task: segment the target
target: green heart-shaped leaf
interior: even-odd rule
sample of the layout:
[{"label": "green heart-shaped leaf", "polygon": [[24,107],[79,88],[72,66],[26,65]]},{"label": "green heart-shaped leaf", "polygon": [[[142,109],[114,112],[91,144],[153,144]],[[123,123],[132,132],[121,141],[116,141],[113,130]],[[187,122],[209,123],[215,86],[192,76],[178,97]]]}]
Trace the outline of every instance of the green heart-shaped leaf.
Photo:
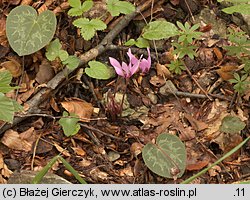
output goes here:
[{"label": "green heart-shaped leaf", "polygon": [[38,16],[36,10],[30,6],[23,5],[15,8],[10,12],[7,18],[6,25],[6,32],[9,43],[12,48],[19,56],[28,55],[33,53],[39,50],[48,44],[52,39],[56,29],[56,18],[53,12],[48,10],[43,12]]},{"label": "green heart-shaped leaf", "polygon": [[150,143],[149,143],[145,145],[142,151],[142,156],[145,163],[150,170],[159,175],[163,177],[171,178],[180,177],[182,176],[185,170],[186,166],[186,153],[185,146],[177,136],[164,133],[165,134],[162,134],[157,137],[156,144]]},{"label": "green heart-shaped leaf", "polygon": [[88,61],[88,66],[89,64],[90,68],[85,68],[85,72],[89,77],[103,80],[106,80],[110,78],[114,75],[114,72],[112,68],[103,64],[103,63],[96,61],[90,61],[89,63]]},{"label": "green heart-shaped leaf", "polygon": [[229,114],[228,116],[224,117],[222,121],[222,123],[220,127],[220,131],[227,133],[234,134],[234,133],[238,133],[245,128],[246,124],[245,123],[241,121],[241,119],[235,116],[230,116]]}]

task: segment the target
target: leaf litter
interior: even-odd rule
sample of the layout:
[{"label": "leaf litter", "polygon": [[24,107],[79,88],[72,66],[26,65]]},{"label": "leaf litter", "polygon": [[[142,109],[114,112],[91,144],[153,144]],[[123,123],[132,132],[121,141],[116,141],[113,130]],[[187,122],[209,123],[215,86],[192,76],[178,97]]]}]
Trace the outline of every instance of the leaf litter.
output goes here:
[{"label": "leaf litter", "polygon": [[[178,183],[210,165],[242,141],[248,134],[248,93],[232,105],[234,109],[229,109],[231,102],[216,98],[211,101],[205,98],[195,98],[192,94],[202,94],[201,90],[188,75],[185,71],[180,75],[175,75],[169,71],[168,66],[173,57],[173,50],[166,48],[169,44],[165,41],[157,47],[163,50],[159,51],[160,58],[158,62],[154,57],[156,53],[151,45],[152,66],[148,73],[131,77],[125,96],[126,108],[123,117],[117,116],[113,119],[107,114],[106,99],[108,90],[114,95],[114,103],[118,95],[124,93],[124,82],[118,80],[116,86],[116,77],[109,80],[96,81],[82,74],[79,80],[71,76],[66,82],[61,84],[54,94],[50,94],[40,106],[38,112],[30,116],[19,125],[5,131],[1,137],[0,156],[0,182],[5,184],[12,173],[13,164],[6,162],[9,158],[22,163],[18,169],[31,170],[32,153],[34,157],[34,170],[40,170],[51,159],[59,153],[90,183],[148,183],[154,180],[158,183]],[[233,98],[233,89],[231,84],[226,82],[239,67],[237,60],[227,57],[222,47],[225,40],[212,38],[214,29],[213,24],[209,25],[202,22],[203,41],[199,41],[198,58],[194,62],[186,58],[185,62],[194,76],[207,91],[211,88],[222,96]],[[45,57],[45,51],[41,50],[24,58],[25,68],[21,69],[22,62],[14,57],[10,59],[8,55],[14,53],[9,49],[5,31],[6,16],[0,14],[0,66],[12,70],[13,84],[21,86],[16,96],[12,93],[7,94],[24,104],[36,94],[40,88],[46,88],[48,83],[61,69],[61,65],[57,61],[48,62]],[[185,144],[187,155],[187,165],[183,176],[175,181],[157,176],[148,170],[142,158],[142,148],[149,142],[155,142],[157,137],[163,132],[168,132],[179,137]],[[60,16],[64,16],[57,27],[61,32],[56,34],[62,44],[62,48],[71,54],[80,55],[90,48],[95,47],[108,32],[114,28],[122,17],[115,18],[107,15],[102,15],[108,27],[106,31],[100,31],[89,44],[80,37],[81,32],[75,32],[73,26],[69,25],[70,18],[62,13],[68,10],[69,3],[61,1],[47,1],[40,6],[28,1],[10,1],[11,10],[21,4],[37,6],[39,13],[45,10],[52,10]],[[246,166],[249,161],[248,146],[232,155],[220,165],[213,167],[208,173],[196,180],[200,183],[222,183],[219,177],[223,177],[223,183],[231,183],[239,180],[250,172]],[[181,1],[173,0],[169,2],[161,1],[154,2],[155,6],[151,9],[151,1],[134,1],[146,8],[142,13],[147,20],[152,15],[156,18],[164,18],[170,21],[174,19],[166,15],[166,9],[176,13],[176,7],[181,9],[183,13],[177,13],[175,19],[184,21],[182,16],[187,10]],[[65,110],[76,114],[85,125],[80,128],[77,134],[69,138],[64,135],[58,119]],[[227,116],[233,116],[245,123],[246,127],[238,130],[245,134],[236,133],[232,135],[226,131],[221,130],[223,119]],[[123,36],[136,39],[139,32],[137,29],[143,20],[139,14],[130,25],[122,31],[119,41],[114,42],[117,46],[128,41]],[[73,183],[77,183],[70,172],[65,169],[61,163],[57,161],[51,171],[62,176]],[[93,8],[84,15],[94,19],[106,10],[102,1],[95,1]],[[113,50],[104,55],[97,57],[97,61],[108,61],[108,57],[127,58],[119,50]],[[140,56],[139,49],[132,48],[133,54]],[[10,8],[4,6],[4,13],[9,13]],[[223,79],[218,86],[214,85],[219,78]],[[75,48],[82,43],[85,48]],[[143,56],[147,59],[147,50]],[[184,96],[189,92],[192,96]],[[121,104],[121,97],[117,102]],[[194,3],[193,8],[198,9]]]}]

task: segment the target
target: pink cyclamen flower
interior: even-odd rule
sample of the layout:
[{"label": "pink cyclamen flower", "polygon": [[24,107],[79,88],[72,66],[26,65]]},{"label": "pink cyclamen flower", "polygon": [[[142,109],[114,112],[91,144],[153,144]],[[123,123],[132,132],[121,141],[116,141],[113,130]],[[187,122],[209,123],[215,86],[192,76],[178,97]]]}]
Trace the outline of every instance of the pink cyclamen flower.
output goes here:
[{"label": "pink cyclamen flower", "polygon": [[139,66],[142,72],[143,73],[147,73],[149,70],[151,66],[151,61],[150,50],[151,49],[147,48],[148,54],[148,58],[147,59],[143,58],[140,62],[140,65]]},{"label": "pink cyclamen flower", "polygon": [[143,58],[141,61],[141,59],[143,55],[140,56],[140,59],[137,59],[132,53],[130,47],[127,53],[127,54],[129,58],[129,64],[127,64],[124,62],[123,61],[121,65],[115,58],[109,57],[109,59],[111,64],[114,68],[117,74],[125,78],[129,78],[138,71],[138,68],[140,68],[143,73],[147,73],[149,70],[151,66],[151,61],[150,52],[149,48],[147,48],[148,54],[148,59]]},{"label": "pink cyclamen flower", "polygon": [[125,78],[129,78],[134,74],[136,73],[139,67],[140,62],[129,50],[128,55],[130,58],[129,64],[127,64],[124,62],[123,61],[121,65],[115,58],[109,57],[109,59],[111,64],[114,68],[117,74]]}]

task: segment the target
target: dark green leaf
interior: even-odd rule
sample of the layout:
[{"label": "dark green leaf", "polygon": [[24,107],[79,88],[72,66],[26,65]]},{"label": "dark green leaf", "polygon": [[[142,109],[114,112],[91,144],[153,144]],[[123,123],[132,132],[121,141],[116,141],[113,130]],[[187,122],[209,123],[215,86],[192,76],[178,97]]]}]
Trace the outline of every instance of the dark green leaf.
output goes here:
[{"label": "dark green leaf", "polygon": [[85,73],[92,78],[101,79],[105,80],[110,78],[114,75],[113,70],[113,69],[108,66],[107,66],[100,62],[96,61],[91,61],[87,64],[91,67],[89,68],[85,68]]},{"label": "dark green leaf", "polygon": [[43,12],[38,16],[36,11],[32,6],[22,5],[12,9],[7,18],[6,25],[6,32],[9,43],[12,48],[19,56],[28,55],[33,53],[39,50],[48,44],[52,39],[56,29],[56,19],[55,14],[51,11],[47,10]]},{"label": "dark green leaf", "polygon": [[180,140],[177,136],[168,134],[162,134],[157,137],[156,144],[149,143],[145,145],[142,151],[142,153],[143,159],[148,168],[155,173],[161,176],[169,178],[181,177],[183,174],[185,170],[186,166],[186,153],[185,146]]},{"label": "dark green leaf", "polygon": [[230,134],[238,133],[245,128],[246,124],[239,119],[239,118],[235,116],[231,116],[229,115],[225,117],[224,117],[222,121],[222,123],[220,127],[220,131],[227,133],[232,133]]},{"label": "dark green leaf", "polygon": [[152,22],[151,22],[147,25],[144,27],[142,37],[149,40],[154,40],[167,39],[170,37],[178,35],[179,32],[178,31],[177,27],[173,24],[169,22],[165,21],[161,21],[160,20]]},{"label": "dark green leaf", "polygon": [[129,14],[135,11],[135,6],[129,2],[117,0],[108,0],[107,3],[107,9],[111,14],[113,16],[118,16],[121,14],[119,13],[125,14]]}]

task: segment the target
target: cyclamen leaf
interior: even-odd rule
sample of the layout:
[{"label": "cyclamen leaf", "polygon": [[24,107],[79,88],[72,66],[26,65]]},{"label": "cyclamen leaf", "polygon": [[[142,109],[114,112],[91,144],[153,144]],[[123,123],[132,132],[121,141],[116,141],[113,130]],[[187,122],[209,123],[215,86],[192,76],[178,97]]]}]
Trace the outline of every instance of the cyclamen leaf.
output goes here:
[{"label": "cyclamen leaf", "polygon": [[33,7],[25,5],[21,5],[13,9],[9,14],[6,21],[6,33],[9,43],[12,48],[19,56],[28,55],[33,53],[39,50],[48,44],[52,39],[56,29],[56,19],[55,14],[51,11],[47,10],[43,12],[38,16],[36,11]]},{"label": "cyclamen leaf", "polygon": [[108,0],[107,3],[107,9],[111,14],[113,16],[118,16],[121,14],[119,13],[125,14],[129,14],[135,11],[135,6],[129,2],[116,0]]},{"label": "cyclamen leaf", "polygon": [[17,87],[11,87],[9,84],[11,83],[12,77],[11,73],[10,72],[6,70],[7,71],[1,71],[0,74],[0,92],[5,93],[6,93],[16,88]]},{"label": "cyclamen leaf", "polygon": [[238,117],[234,116],[227,116],[223,118],[222,123],[220,127],[220,131],[227,133],[232,133],[230,134],[238,133],[245,128],[246,124],[239,119]]},{"label": "cyclamen leaf", "polygon": [[64,134],[69,137],[69,136],[73,136],[73,135],[77,134],[80,128],[80,125],[78,123],[79,119],[75,114],[71,113],[69,118],[67,118],[68,114],[68,113],[64,111],[63,114],[63,116],[66,118],[62,118],[59,120],[59,124],[62,126]]},{"label": "cyclamen leaf", "polygon": [[143,38],[150,40],[157,40],[166,39],[170,37],[175,36],[179,34],[178,29],[175,25],[169,22],[165,21],[161,21],[157,20],[159,21],[150,22],[147,26],[144,27],[143,32]]},{"label": "cyclamen leaf", "polygon": [[102,21],[98,19],[94,19],[90,20],[86,18],[79,18],[81,19],[76,19],[72,24],[81,29],[81,33],[82,37],[86,40],[90,40],[98,30],[103,30],[107,28],[107,25]]},{"label": "cyclamen leaf", "polygon": [[[163,177],[170,178],[181,177],[183,174],[185,170],[186,166],[186,153],[185,146],[177,136],[164,133],[165,134],[162,134],[157,137],[156,144],[150,143],[149,143],[145,145],[142,151],[142,156],[145,163],[148,168],[155,173]],[[178,172],[175,174],[173,174],[173,170],[174,171]]]},{"label": "cyclamen leaf", "polygon": [[2,93],[0,93],[0,120],[2,120],[7,122],[12,123],[14,115],[14,112],[21,110],[21,106],[18,103],[11,99],[7,97]]},{"label": "cyclamen leaf", "polygon": [[100,62],[96,61],[90,61],[89,63],[88,61],[88,66],[89,64],[90,68],[85,68],[85,72],[89,77],[103,80],[106,80],[110,78],[114,75],[113,70],[113,69],[107,66]]},{"label": "cyclamen leaf", "polygon": [[78,66],[80,62],[79,58],[78,58],[75,56],[68,56],[68,57],[64,62],[63,60],[63,64],[67,66],[70,70],[73,70],[78,67]]}]

